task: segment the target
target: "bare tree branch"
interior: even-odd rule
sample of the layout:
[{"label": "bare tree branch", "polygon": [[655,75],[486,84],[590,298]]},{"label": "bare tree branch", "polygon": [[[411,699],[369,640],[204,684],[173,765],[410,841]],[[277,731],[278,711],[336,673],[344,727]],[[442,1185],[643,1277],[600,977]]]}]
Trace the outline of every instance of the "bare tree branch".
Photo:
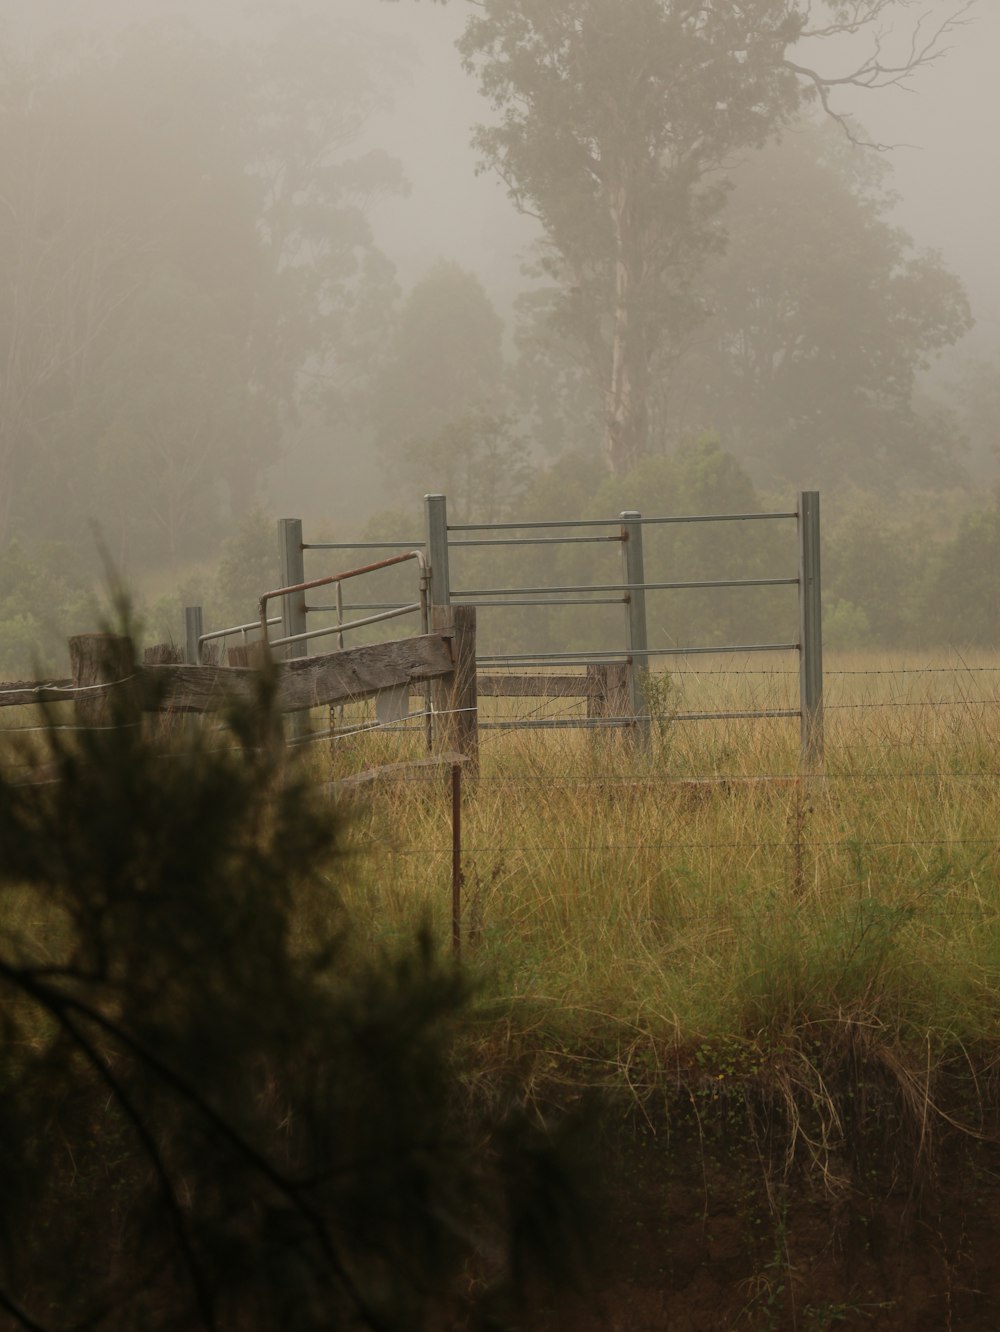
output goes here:
[{"label": "bare tree branch", "polygon": [[4,1291],[0,1288],[0,1307],[8,1312],[28,1332],[50,1332],[42,1325],[37,1323],[7,1295]]},{"label": "bare tree branch", "polygon": [[[89,1045],[70,1015],[73,1011],[94,1025],[132,1054],[193,1108],[253,1169],[287,1200],[312,1229],[330,1268],[366,1325],[375,1332],[388,1332],[384,1322],[359,1289],[334,1246],[323,1218],[302,1195],[299,1187],[280,1172],[223,1116],[210,1105],[193,1084],[116,1022],[91,1005],[41,980],[34,969],[14,967],[0,959],[0,977],[30,996],[60,1023],[90,1061],[98,1060],[95,1067],[121,1102],[123,1109],[139,1132],[147,1152],[157,1152],[140,1117],[133,1117],[130,1105],[111,1084],[113,1076]],[[151,1155],[150,1159],[156,1168],[159,1155]]]},{"label": "bare tree branch", "polygon": [[854,36],[868,31],[871,38],[870,50],[860,62],[842,73],[823,73],[813,65],[789,58],[783,61],[784,66],[807,84],[816,95],[825,113],[838,124],[851,143],[883,151],[906,145],[883,143],[866,139],[857,133],[852,117],[832,106],[831,95],[836,88],[853,87],[868,91],[897,87],[909,91],[907,85],[916,72],[937,62],[948,53],[947,37],[969,21],[977,0],[963,0],[950,15],[929,26],[930,14],[924,11],[916,20],[910,33],[908,51],[894,58],[885,55],[888,30],[877,26],[879,20],[902,7],[910,8],[913,0],[853,0],[852,4],[843,7],[840,17],[822,26],[806,27],[799,42]]}]

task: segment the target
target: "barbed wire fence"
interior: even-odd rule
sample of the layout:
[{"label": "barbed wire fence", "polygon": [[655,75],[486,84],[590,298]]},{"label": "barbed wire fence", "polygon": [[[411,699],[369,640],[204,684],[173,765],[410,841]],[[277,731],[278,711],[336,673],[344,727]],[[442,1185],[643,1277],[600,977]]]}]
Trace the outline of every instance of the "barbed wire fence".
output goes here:
[{"label": "barbed wire fence", "polygon": [[[485,739],[484,761],[474,783],[462,784],[462,755],[417,759],[411,755],[386,763],[386,753],[351,755],[360,767],[350,774],[316,780],[332,798],[356,798],[359,787],[367,787],[377,803],[379,786],[390,786],[395,802],[404,792],[432,793],[451,814],[440,823],[441,833],[412,842],[396,835],[390,853],[404,862],[419,859],[430,876],[446,875],[451,886],[451,938],[456,955],[461,952],[464,880],[478,859],[502,854],[517,858],[527,873],[539,857],[572,856],[587,859],[725,854],[732,856],[779,855],[799,864],[805,855],[861,856],[912,852],[916,857],[965,856],[984,861],[1000,851],[1000,835],[946,835],[946,829],[916,829],[906,837],[873,828],[839,838],[813,832],[789,814],[787,827],[778,836],[699,836],[673,801],[672,835],[664,839],[661,825],[624,838],[619,827],[595,827],[591,837],[546,837],[536,830],[561,826],[564,811],[555,807],[569,796],[613,807],[624,793],[639,803],[696,793],[699,801],[730,799],[734,793],[786,793],[790,811],[816,780],[789,764],[780,771],[748,772],[745,764],[721,772],[718,766],[658,767],[655,753],[621,771],[621,761],[593,774],[562,774],[546,766],[514,769],[500,757],[494,763]],[[1000,809],[1000,695],[983,684],[1000,678],[1000,663],[879,666],[830,670],[829,711],[857,719],[906,709],[921,719],[949,709],[968,708],[971,724],[981,722],[984,709],[998,709],[992,762],[962,769],[951,754],[900,767],[851,766],[852,746],[839,746],[835,722],[828,737],[822,783],[826,794],[853,788],[888,791],[906,787],[932,793],[957,788]],[[51,785],[59,778],[31,771],[40,761],[17,746],[50,730],[64,733],[143,726],[143,720],[85,726],[61,719],[59,712],[79,698],[134,683],[134,675],[112,684],[74,686],[55,681],[5,686],[0,771],[9,782]],[[322,749],[330,755],[375,741],[384,748],[409,737],[422,742],[429,711],[423,707],[390,723],[360,713],[324,730],[289,734],[288,748],[304,756]],[[938,698],[932,689],[917,698],[875,697],[837,701],[834,682],[873,679],[891,683],[890,694],[902,680],[950,684],[963,677],[975,683],[974,693]],[[478,828],[463,837],[462,812],[482,802],[520,798],[534,810],[534,833],[528,837],[517,823],[486,841]],[[572,724],[580,699],[533,699],[520,719]],[[242,745],[223,743],[228,726],[208,716],[200,723],[209,734],[209,752],[246,752]],[[704,675],[719,683],[741,675],[738,666],[701,672],[681,669],[675,673],[684,682]],[[880,736],[876,741],[881,752],[914,751],[913,735]],[[781,681],[796,673],[755,669],[750,679]],[[165,747],[162,761],[178,757]],[[590,735],[585,744],[601,743],[599,735]],[[40,704],[47,715],[33,717]]]},{"label": "barbed wire fence", "polygon": [[[995,690],[944,698],[928,694],[917,697],[877,697],[871,694],[855,699],[839,699],[831,687],[824,702],[824,710],[863,712],[874,715],[882,711],[903,709],[923,713],[949,708],[1000,708],[1000,660],[994,665],[957,664],[953,666],[900,665],[826,670],[824,679],[831,685],[838,680],[856,679],[898,680],[925,677],[995,679]],[[0,683],[0,734],[9,737],[52,730],[63,732],[114,728],[121,725],[140,726],[140,721],[109,723],[103,727],[62,720],[55,709],[87,696],[109,696],[113,691],[134,683],[140,678],[138,673],[110,682],[78,686],[67,680]],[[288,744],[298,747],[325,741],[335,744],[359,735],[418,733],[429,716],[455,716],[470,709],[420,708],[398,720],[358,719],[346,724],[289,736]],[[514,726],[535,720],[570,726],[579,720],[585,697],[523,699]],[[748,678],[772,681],[798,678],[798,672],[785,669],[744,669],[734,666],[703,670],[679,669],[668,672],[669,681],[716,679],[744,680]],[[743,715],[733,710],[684,714],[668,709],[663,719],[666,725],[688,721],[720,720],[768,721],[756,712]],[[586,718],[588,727],[622,730],[622,718]],[[480,728],[488,731],[498,724],[495,719],[485,715],[481,700],[477,710]],[[30,720],[15,719],[10,714],[31,712]],[[49,711],[41,721],[35,715],[40,705]],[[849,775],[827,770],[826,779]],[[684,776],[719,777],[716,772]],[[771,715],[777,717],[787,715],[777,707]],[[765,775],[795,777],[796,772]],[[0,756],[0,769],[10,765]]]},{"label": "barbed wire fence", "polygon": [[[393,792],[449,790],[451,836],[393,840],[394,856],[451,857],[453,905],[459,897],[464,860],[503,851],[524,858],[560,853],[588,856],[728,851],[746,853],[898,849],[992,852],[997,840],[975,828],[913,826],[906,837],[868,827],[859,835],[832,837],[804,826],[803,800],[843,790],[962,784],[980,801],[1000,800],[1000,662],[968,661],[958,652],[952,664],[901,659],[823,668],[819,624],[819,499],[803,491],[794,510],[779,513],[645,519],[632,511],[603,521],[478,526],[448,525],[444,496],[426,496],[426,543],[378,543],[407,551],[344,573],[306,580],[303,552],[342,548],[338,543],[304,543],[299,519],[279,523],[282,586],[262,598],[259,621],[205,634],[199,615],[186,614],[186,660],[195,671],[212,640],[236,633],[246,657],[250,631],[280,624],[284,656],[305,656],[309,639],[334,633],[342,650],[345,631],[418,611],[426,635],[434,610],[464,597],[467,613],[484,597],[487,605],[572,605],[623,604],[627,630],[624,651],[495,654],[477,659],[498,690],[482,692],[475,708],[426,704],[390,718],[356,704],[328,712],[329,725],[309,731],[300,705],[286,731],[287,747],[317,769],[316,782],[334,796],[365,786],[390,785]],[[646,581],[642,554],[642,527],[680,523],[765,523],[796,520],[799,576],[679,582]],[[798,588],[800,626],[797,642],[721,647],[648,646],[644,601],[647,592],[771,586]],[[678,806],[667,838],[661,823],[634,833],[596,821],[588,838],[545,838],[546,811],[568,793],[611,807],[627,793],[640,801],[697,794],[699,801],[788,788],[793,815],[781,835],[731,836],[697,827]],[[619,546],[624,570],[617,582],[453,589],[448,574],[449,547],[562,546],[598,542]],[[145,718],[83,723],[65,718],[64,709],[136,684],[137,674],[126,674],[112,683],[88,684],[64,680],[0,683],[0,773],[29,781],[36,758],[20,745],[43,733],[148,726]],[[402,604],[344,604],[342,580],[407,562],[419,565],[419,598]],[[464,754],[421,757],[405,749],[409,739],[430,741],[430,723],[466,720],[474,712],[483,760],[462,785]],[[485,844],[476,826],[462,845],[462,809],[520,792],[538,816],[531,836],[514,823]],[[502,689],[527,668],[549,673],[580,667],[606,672],[604,708],[599,709],[586,676],[561,677],[563,690],[531,697]],[[977,752],[934,749],[939,718],[959,726],[968,713],[968,732],[991,740]],[[567,747],[606,746],[609,762],[597,758],[586,772],[573,773]],[[211,752],[246,749],[228,742],[226,722],[202,717]],[[724,747],[679,740],[701,724],[726,732]],[[305,592],[329,584],[337,591],[335,605],[306,606]],[[768,747],[765,729],[786,726],[786,718],[801,722],[801,746],[781,731]],[[307,628],[307,612],[337,615],[335,624]],[[753,733],[759,743],[734,754],[731,739]],[[611,667],[624,671],[626,699],[611,684]],[[798,669],[766,659],[795,650]],[[518,745],[537,745],[532,762],[519,762]],[[282,615],[267,617],[266,598],[281,599]],[[307,756],[326,753],[329,773]],[[346,611],[375,612],[346,623]],[[552,809],[552,826],[565,811]]]}]

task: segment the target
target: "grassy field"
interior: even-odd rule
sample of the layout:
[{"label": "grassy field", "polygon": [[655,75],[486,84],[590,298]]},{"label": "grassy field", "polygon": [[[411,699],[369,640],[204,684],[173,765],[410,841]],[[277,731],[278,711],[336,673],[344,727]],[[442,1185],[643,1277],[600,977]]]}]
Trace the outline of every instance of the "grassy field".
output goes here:
[{"label": "grassy field", "polygon": [[[653,740],[645,753],[615,731],[483,729],[479,777],[465,782],[462,816],[464,960],[479,978],[482,1011],[495,1020],[493,1036],[514,1050],[526,1043],[638,1090],[667,1069],[735,1047],[740,1065],[861,1032],[902,1059],[936,1067],[954,1058],[992,1059],[1000,1025],[1000,656],[909,655],[905,658],[827,657],[825,763],[821,774],[801,777],[797,719],[685,722],[687,712],[794,708],[798,694],[794,659],[675,659],[652,686]],[[338,799],[345,813],[345,864],[330,872],[348,906],[357,937],[375,946],[407,936],[428,917],[442,941],[449,937],[452,860],[451,804],[446,772],[417,767]],[[374,730],[309,745],[304,760],[320,782],[424,754],[420,724],[407,734]],[[481,703],[482,720],[568,718],[583,708],[576,700],[490,700]],[[28,709],[5,709],[5,727],[38,724]],[[8,734],[0,761],[23,763]],[[71,723],[69,707],[52,713],[58,723]]]},{"label": "grassy field", "polygon": [[[456,1079],[470,1105],[501,1104],[510,1094],[557,1118],[598,1087],[613,1122],[603,1145],[616,1170],[605,1291],[617,1313],[537,1326],[827,1329],[836,1326],[995,1328],[1000,1276],[994,1280],[1000,1151],[1000,657],[912,656],[904,660],[828,656],[824,769],[801,775],[797,719],[685,722],[685,712],[794,708],[798,681],[787,660],[678,661],[649,690],[655,713],[648,752],[614,731],[482,729],[479,776],[466,775],[462,801],[463,967],[476,983],[471,1010],[463,1013]],[[341,734],[304,745],[300,759],[310,783],[323,784],[387,764],[396,769],[371,784],[333,789],[330,818],[340,819],[340,860],[322,862],[323,891],[301,898],[292,953],[349,921],[343,965],[384,953],[400,955],[427,921],[447,956],[452,888],[452,810],[447,768],[398,765],[424,757],[422,729],[345,731],[370,719],[370,707],[340,720]],[[42,893],[6,896],[28,955],[53,966],[61,960],[60,932]],[[570,718],[576,701],[484,700],[482,720]],[[28,762],[11,727],[38,724],[26,709],[6,710],[0,765]],[[208,722],[207,743],[232,747],[234,736]],[[164,903],[163,929],[173,929],[173,896]],[[52,720],[71,726],[71,709],[59,707]]]},{"label": "grassy field", "polygon": [[[796,720],[690,723],[671,719],[675,712],[794,706],[797,678],[784,664],[750,660],[735,674],[709,662],[685,663],[655,692],[661,706],[649,754],[639,753],[615,734],[575,731],[483,731],[480,779],[466,787],[462,821],[465,957],[481,978],[482,1001],[513,1048],[527,1043],[642,1091],[665,1071],[701,1060],[718,1070],[807,1057],[810,1048],[863,1039],[901,1070],[937,1069],[956,1059],[992,1060],[1000,1035],[1000,660],[913,656],[904,661],[852,657],[827,660],[826,764],[822,775],[800,779]],[[451,875],[450,803],[443,775],[417,769],[350,803],[347,899],[360,931],[374,942],[399,936],[428,914],[447,938]],[[374,734],[315,748],[312,763],[333,777],[419,751],[421,738]],[[548,715],[564,715],[577,704],[557,699],[543,704]]]},{"label": "grassy field", "polygon": [[[532,1033],[555,1051],[581,1050],[615,1075],[631,1077],[630,1060],[658,1068],[705,1047],[734,1040],[764,1052],[785,1047],[792,1036],[857,1023],[902,1047],[946,1052],[994,1047],[1000,1025],[1000,656],[910,653],[906,658],[827,656],[825,765],[817,776],[800,776],[798,720],[684,721],[689,712],[795,708],[798,682],[794,658],[674,659],[649,691],[654,716],[650,749],[644,753],[616,731],[483,729],[479,777],[465,782],[462,818],[464,956],[480,978],[483,1007],[500,1014],[512,1041]],[[442,940],[448,937],[451,890],[451,805],[446,772],[416,767],[344,797],[346,865],[334,873],[360,937],[378,943],[412,934],[415,923],[429,917]],[[407,734],[374,730],[309,745],[304,760],[320,782],[424,754],[420,724]],[[482,720],[568,718],[583,709],[576,700],[489,700],[481,701]],[[10,727],[39,724],[28,709],[6,709],[4,762],[25,762],[10,750]],[[58,723],[72,723],[68,706],[52,712]]]}]

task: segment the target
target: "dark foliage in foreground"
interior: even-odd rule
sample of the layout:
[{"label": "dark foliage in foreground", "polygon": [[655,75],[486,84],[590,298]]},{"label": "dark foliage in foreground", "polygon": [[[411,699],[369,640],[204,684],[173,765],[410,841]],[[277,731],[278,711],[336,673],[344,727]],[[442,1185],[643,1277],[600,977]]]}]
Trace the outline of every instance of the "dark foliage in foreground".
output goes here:
[{"label": "dark foliage in foreground", "polygon": [[[405,1329],[497,1326],[516,1313],[517,1303],[580,1251],[568,1135],[553,1135],[507,1096],[500,1110],[471,1095],[460,1049],[467,983],[425,937],[374,964],[354,946],[329,871],[338,865],[333,813],[251,715],[233,715],[226,730],[154,742],[142,726],[124,724],[69,734],[49,726],[42,783],[14,784],[0,771],[0,1195],[0,1328]],[[255,717],[268,715],[267,681]]]}]

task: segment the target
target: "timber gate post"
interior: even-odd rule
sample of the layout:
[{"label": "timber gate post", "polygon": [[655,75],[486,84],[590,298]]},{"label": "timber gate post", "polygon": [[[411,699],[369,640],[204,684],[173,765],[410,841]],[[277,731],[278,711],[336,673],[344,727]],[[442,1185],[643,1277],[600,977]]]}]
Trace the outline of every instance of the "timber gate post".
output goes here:
[{"label": "timber gate post", "polygon": [[[82,690],[74,700],[75,722],[80,727],[98,727],[137,724],[141,720],[142,702],[141,684],[136,668],[134,648],[131,638],[107,633],[90,633],[71,637],[68,641],[73,687]],[[105,691],[97,686],[118,684],[118,688]]]},{"label": "timber gate post", "polygon": [[[150,735],[168,736],[178,728],[179,718],[162,711],[154,689],[144,689],[147,708],[156,708],[156,714],[145,719],[144,725]],[[169,643],[161,643],[145,648],[143,655],[143,666],[183,664],[185,652],[182,647]]]},{"label": "timber gate post", "polygon": [[587,717],[593,719],[629,716],[631,711],[628,664],[623,662],[589,663],[586,668],[586,683]]}]

